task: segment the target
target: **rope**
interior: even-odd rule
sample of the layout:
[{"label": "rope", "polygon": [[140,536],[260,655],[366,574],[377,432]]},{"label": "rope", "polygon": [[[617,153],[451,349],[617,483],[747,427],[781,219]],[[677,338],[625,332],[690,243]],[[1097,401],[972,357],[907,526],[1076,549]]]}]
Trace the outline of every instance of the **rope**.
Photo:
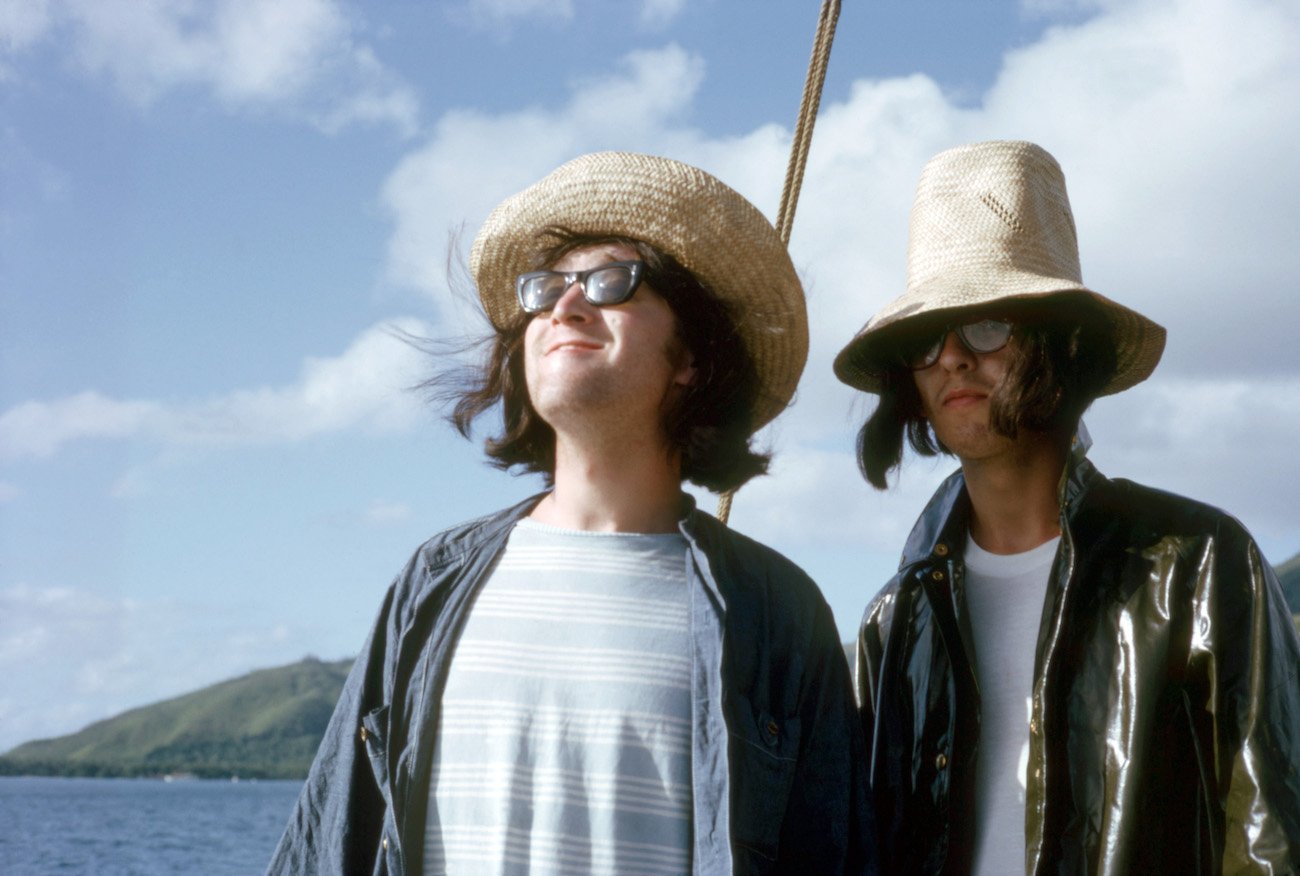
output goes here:
[{"label": "rope", "polygon": [[792,149],[783,188],[776,226],[783,243],[789,244],[795,211],[803,178],[827,69],[834,34],[840,11],[840,0],[823,0],[806,81],[792,143]]},{"label": "rope", "polygon": [[[783,243],[789,244],[795,212],[822,92],[835,31],[840,11],[840,0],[823,0],[799,111],[793,135],[791,153],[783,186],[776,224],[776,228]],[[719,497],[717,518],[725,524],[728,520],[736,489],[731,489]]]}]

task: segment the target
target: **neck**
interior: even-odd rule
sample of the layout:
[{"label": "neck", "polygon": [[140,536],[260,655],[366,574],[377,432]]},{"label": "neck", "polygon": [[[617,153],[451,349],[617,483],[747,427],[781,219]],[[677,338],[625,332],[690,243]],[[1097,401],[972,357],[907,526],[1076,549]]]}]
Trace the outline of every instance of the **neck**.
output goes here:
[{"label": "neck", "polygon": [[576,441],[557,432],[554,490],[529,515],[539,522],[563,528],[591,531],[658,533],[675,532],[683,510],[680,455],[668,452],[660,442],[623,442],[594,445]]},{"label": "neck", "polygon": [[978,545],[991,553],[1010,554],[1028,551],[1060,535],[1058,489],[1068,452],[1056,442],[1038,434],[1017,442],[1013,451],[986,459],[962,461],[963,473],[972,505],[971,536]]}]

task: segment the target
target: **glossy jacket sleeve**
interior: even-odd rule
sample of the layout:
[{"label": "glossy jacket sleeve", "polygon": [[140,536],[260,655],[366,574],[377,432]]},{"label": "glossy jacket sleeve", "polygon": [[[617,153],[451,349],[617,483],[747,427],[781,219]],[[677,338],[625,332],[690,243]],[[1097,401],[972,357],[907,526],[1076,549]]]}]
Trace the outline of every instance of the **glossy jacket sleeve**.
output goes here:
[{"label": "glossy jacket sleeve", "polygon": [[868,759],[874,748],[874,727],[878,689],[886,640],[895,598],[895,588],[891,586],[882,591],[867,607],[861,624],[856,646],[854,677],[860,728]]},{"label": "glossy jacket sleeve", "polygon": [[1300,873],[1300,643],[1277,578],[1247,534],[1234,521],[1220,533],[1220,548],[1200,577],[1194,637],[1211,659],[1214,672],[1214,702],[1210,704],[1216,723],[1218,783],[1224,810],[1223,872]]}]

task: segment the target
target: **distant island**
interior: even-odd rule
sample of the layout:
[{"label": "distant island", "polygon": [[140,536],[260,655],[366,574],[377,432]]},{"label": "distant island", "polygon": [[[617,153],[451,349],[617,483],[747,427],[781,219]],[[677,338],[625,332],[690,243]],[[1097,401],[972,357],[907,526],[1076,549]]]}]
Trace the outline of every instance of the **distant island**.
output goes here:
[{"label": "distant island", "polygon": [[1292,614],[1297,631],[1300,632],[1300,553],[1274,569],[1281,583],[1286,600]]},{"label": "distant island", "polygon": [[[25,743],[0,756],[0,775],[88,776],[93,777],[158,777],[182,775],[206,778],[304,779],[353,661],[326,662],[308,658],[290,665],[257,671],[169,700],[129,711],[67,736]],[[1300,554],[1275,568],[1296,626],[1300,631]],[[854,643],[845,643],[845,652],[851,666],[854,659]]]},{"label": "distant island", "polygon": [[257,671],[169,700],[125,712],[67,736],[25,743],[0,756],[0,775],[131,777],[192,776],[202,778],[305,778],[352,663],[349,659],[330,663],[308,658],[291,665]]}]

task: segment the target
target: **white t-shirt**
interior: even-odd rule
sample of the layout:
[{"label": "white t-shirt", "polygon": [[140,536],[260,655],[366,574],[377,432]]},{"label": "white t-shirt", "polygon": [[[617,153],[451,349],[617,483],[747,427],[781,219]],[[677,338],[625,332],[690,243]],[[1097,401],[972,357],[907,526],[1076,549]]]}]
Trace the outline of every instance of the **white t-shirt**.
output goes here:
[{"label": "white t-shirt", "polygon": [[976,773],[976,829],[973,872],[978,875],[1025,873],[1024,813],[1029,736],[1028,725],[1036,645],[1049,576],[1060,539],[1055,538],[1027,552],[1002,556],[984,551],[968,535],[965,550],[965,595],[972,630],[977,675],[982,702],[980,744]]}]

